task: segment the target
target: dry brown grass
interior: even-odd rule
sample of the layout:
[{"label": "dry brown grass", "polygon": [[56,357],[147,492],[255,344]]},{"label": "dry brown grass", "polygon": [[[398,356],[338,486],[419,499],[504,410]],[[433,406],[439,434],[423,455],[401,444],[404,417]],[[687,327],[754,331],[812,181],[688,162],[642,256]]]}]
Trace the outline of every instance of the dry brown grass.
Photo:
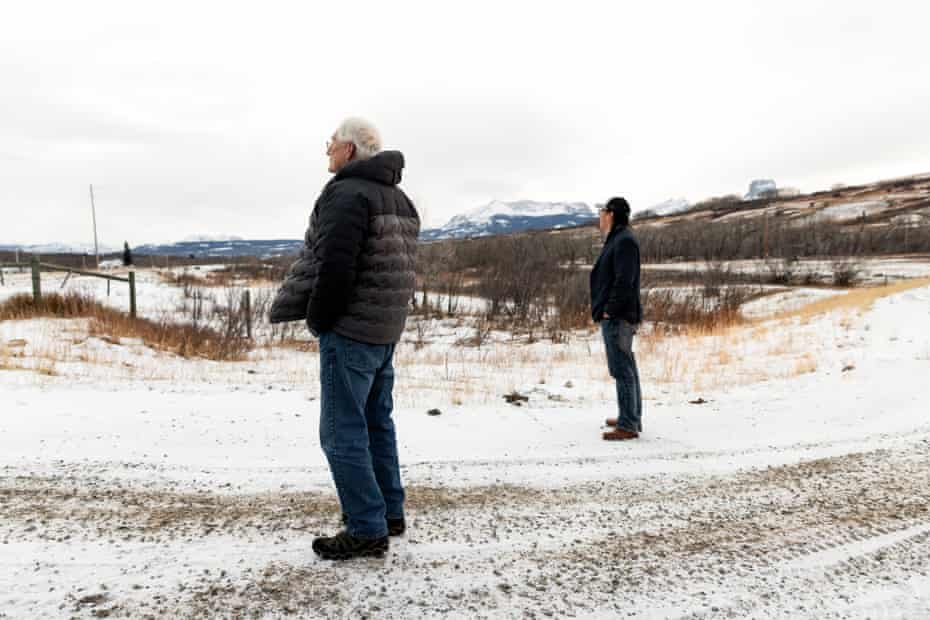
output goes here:
[{"label": "dry brown grass", "polygon": [[16,295],[0,304],[0,320],[22,320],[36,318],[89,318],[88,334],[117,343],[123,338],[139,339],[147,346],[161,350],[169,351],[186,358],[196,357],[219,361],[242,360],[251,348],[250,341],[234,335],[220,333],[210,327],[172,322],[166,319],[158,321],[142,318],[133,318],[119,311],[105,306],[85,294],[73,292],[62,295],[52,293],[43,297],[41,303],[37,305],[30,295]]},{"label": "dry brown grass", "polygon": [[27,371],[48,377],[61,376],[55,365],[64,358],[60,355],[56,355],[47,350],[37,350],[33,344],[28,357],[25,352],[29,343],[21,338],[4,343],[0,343],[0,371]]},{"label": "dry brown grass", "polygon": [[15,295],[0,304],[0,320],[20,320],[43,317],[74,318],[90,316],[94,309],[94,305],[100,305],[91,298],[77,293],[69,293],[64,295],[50,294],[44,296],[41,305],[37,306],[34,301],[32,296],[28,294]]},{"label": "dry brown grass", "polygon": [[740,311],[741,305],[757,295],[748,289],[736,287],[722,288],[710,288],[705,286],[696,288],[684,295],[674,290],[648,290],[643,293],[644,315],[655,324],[660,332],[685,335],[704,334],[713,334],[723,329],[744,324],[745,320]]},{"label": "dry brown grass", "polygon": [[160,272],[159,277],[166,283],[181,287],[199,287],[222,288],[243,284],[257,285],[265,283],[278,283],[283,280],[286,270],[286,266],[267,264],[241,264],[225,266],[219,269],[186,271],[180,272]]},{"label": "dry brown grass", "polygon": [[796,317],[806,319],[839,310],[864,311],[878,300],[893,295],[911,290],[930,286],[930,278],[921,278],[917,279],[906,280],[884,286],[855,289],[845,294],[830,297],[813,302],[798,309],[777,315],[775,319],[787,319]]},{"label": "dry brown grass", "polygon": [[9,348],[1,344],[0,345],[0,370],[14,370],[20,367],[12,361],[12,353]]},{"label": "dry brown grass", "polygon": [[180,287],[191,287],[210,286],[205,277],[198,274],[183,272],[179,273],[171,272],[159,272],[158,276],[164,283]]},{"label": "dry brown grass", "polygon": [[818,364],[815,358],[810,353],[806,353],[797,360],[793,368],[792,376],[796,376],[804,374],[808,374],[816,371],[818,367]]},{"label": "dry brown grass", "polygon": [[[817,357],[809,348],[814,345],[809,326],[824,314],[837,313],[832,322],[838,329],[851,330],[859,317],[877,300],[914,289],[930,286],[930,277],[898,282],[890,285],[852,290],[845,294],[818,300],[798,309],[781,313],[772,318],[762,318],[741,322],[723,322],[716,325],[691,324],[670,335],[662,329],[637,341],[647,358],[657,359],[650,378],[659,383],[684,383],[700,389],[755,382],[773,378],[789,378],[816,372],[819,366]],[[779,370],[746,366],[738,352],[747,351],[754,346],[768,359],[785,359],[788,365]],[[695,365],[694,359],[704,359],[714,363]]]}]

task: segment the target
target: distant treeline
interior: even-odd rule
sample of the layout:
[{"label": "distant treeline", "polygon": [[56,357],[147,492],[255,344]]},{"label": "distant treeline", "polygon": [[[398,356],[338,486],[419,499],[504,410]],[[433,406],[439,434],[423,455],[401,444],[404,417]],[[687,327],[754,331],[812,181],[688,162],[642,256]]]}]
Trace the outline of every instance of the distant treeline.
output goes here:
[{"label": "distant treeline", "polygon": [[930,226],[854,225],[826,221],[799,224],[771,218],[768,223],[760,217],[740,221],[714,222],[683,222],[670,225],[646,225],[635,229],[641,244],[642,257],[645,262],[668,262],[686,260],[702,260],[713,261],[764,258],[856,258],[897,254],[930,253]]}]

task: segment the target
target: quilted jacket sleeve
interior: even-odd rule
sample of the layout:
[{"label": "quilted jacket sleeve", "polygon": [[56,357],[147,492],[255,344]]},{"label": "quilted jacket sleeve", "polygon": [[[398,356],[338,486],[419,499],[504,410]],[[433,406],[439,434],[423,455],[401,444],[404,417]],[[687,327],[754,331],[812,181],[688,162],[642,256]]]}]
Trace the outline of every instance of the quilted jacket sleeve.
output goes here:
[{"label": "quilted jacket sleeve", "polygon": [[312,223],[305,235],[305,240],[297,259],[290,265],[284,280],[273,301],[269,314],[269,319],[271,323],[305,320],[307,316],[307,309],[313,277],[312,268]]},{"label": "quilted jacket sleeve", "polygon": [[309,327],[319,333],[328,331],[345,311],[355,282],[358,262],[368,231],[368,203],[361,193],[348,187],[338,184],[332,187],[330,195],[321,203],[316,233],[315,256],[318,262],[316,283],[310,294],[307,317]]}]

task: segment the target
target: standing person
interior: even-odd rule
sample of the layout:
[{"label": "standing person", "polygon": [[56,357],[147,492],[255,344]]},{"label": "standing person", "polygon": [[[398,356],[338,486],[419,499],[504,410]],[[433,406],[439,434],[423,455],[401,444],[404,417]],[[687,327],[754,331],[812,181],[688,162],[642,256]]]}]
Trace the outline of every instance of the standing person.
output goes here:
[{"label": "standing person", "polygon": [[346,528],[334,536],[315,538],[312,549],[325,560],[382,555],[389,547],[388,536],[404,533],[404,491],[400,477],[395,427],[392,419],[394,374],[392,361],[396,344],[400,339],[415,286],[415,260],[420,221],[416,208],[399,186],[405,159],[399,151],[382,151],[380,135],[371,123],[355,117],[343,122],[328,141],[329,172],[334,174],[316,201],[298,260],[291,267],[270,311],[271,323],[305,319],[313,335],[319,337],[321,394],[320,443],[328,461],[341,505]]},{"label": "standing person", "polygon": [[615,428],[602,434],[604,440],[625,440],[637,438],[642,431],[642,399],[638,371],[633,350],[633,338],[642,319],[642,308],[640,298],[640,259],[639,244],[629,227],[630,207],[625,198],[611,198],[599,211],[599,228],[606,241],[591,273],[590,280],[593,320],[600,324],[605,344],[609,373],[615,379],[618,401],[618,417],[606,419],[606,424]]}]

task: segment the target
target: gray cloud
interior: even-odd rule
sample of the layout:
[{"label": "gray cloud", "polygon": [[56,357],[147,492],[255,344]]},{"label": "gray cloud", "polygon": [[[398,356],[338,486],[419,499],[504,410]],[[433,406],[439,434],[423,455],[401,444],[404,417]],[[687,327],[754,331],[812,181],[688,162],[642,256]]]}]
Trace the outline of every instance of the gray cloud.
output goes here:
[{"label": "gray cloud", "polygon": [[211,232],[257,237],[299,237],[317,192],[326,180],[324,142],[342,116],[361,113],[379,123],[388,145],[405,151],[408,162],[405,185],[433,225],[490,199],[597,200],[622,192],[640,209],[675,195],[698,199],[714,194],[743,191],[751,178],[765,176],[806,189],[928,170],[930,87],[924,78],[928,44],[920,30],[930,11],[916,3],[815,2],[705,3],[629,8],[582,2],[566,6],[479,1],[457,11],[429,4],[354,3],[351,20],[343,7],[284,3],[260,10],[226,5],[166,3],[149,10],[114,2],[36,8],[25,3],[9,11],[0,27],[0,207],[5,215],[0,242],[87,241],[87,184],[97,188],[102,239],[110,242],[164,240]]}]

